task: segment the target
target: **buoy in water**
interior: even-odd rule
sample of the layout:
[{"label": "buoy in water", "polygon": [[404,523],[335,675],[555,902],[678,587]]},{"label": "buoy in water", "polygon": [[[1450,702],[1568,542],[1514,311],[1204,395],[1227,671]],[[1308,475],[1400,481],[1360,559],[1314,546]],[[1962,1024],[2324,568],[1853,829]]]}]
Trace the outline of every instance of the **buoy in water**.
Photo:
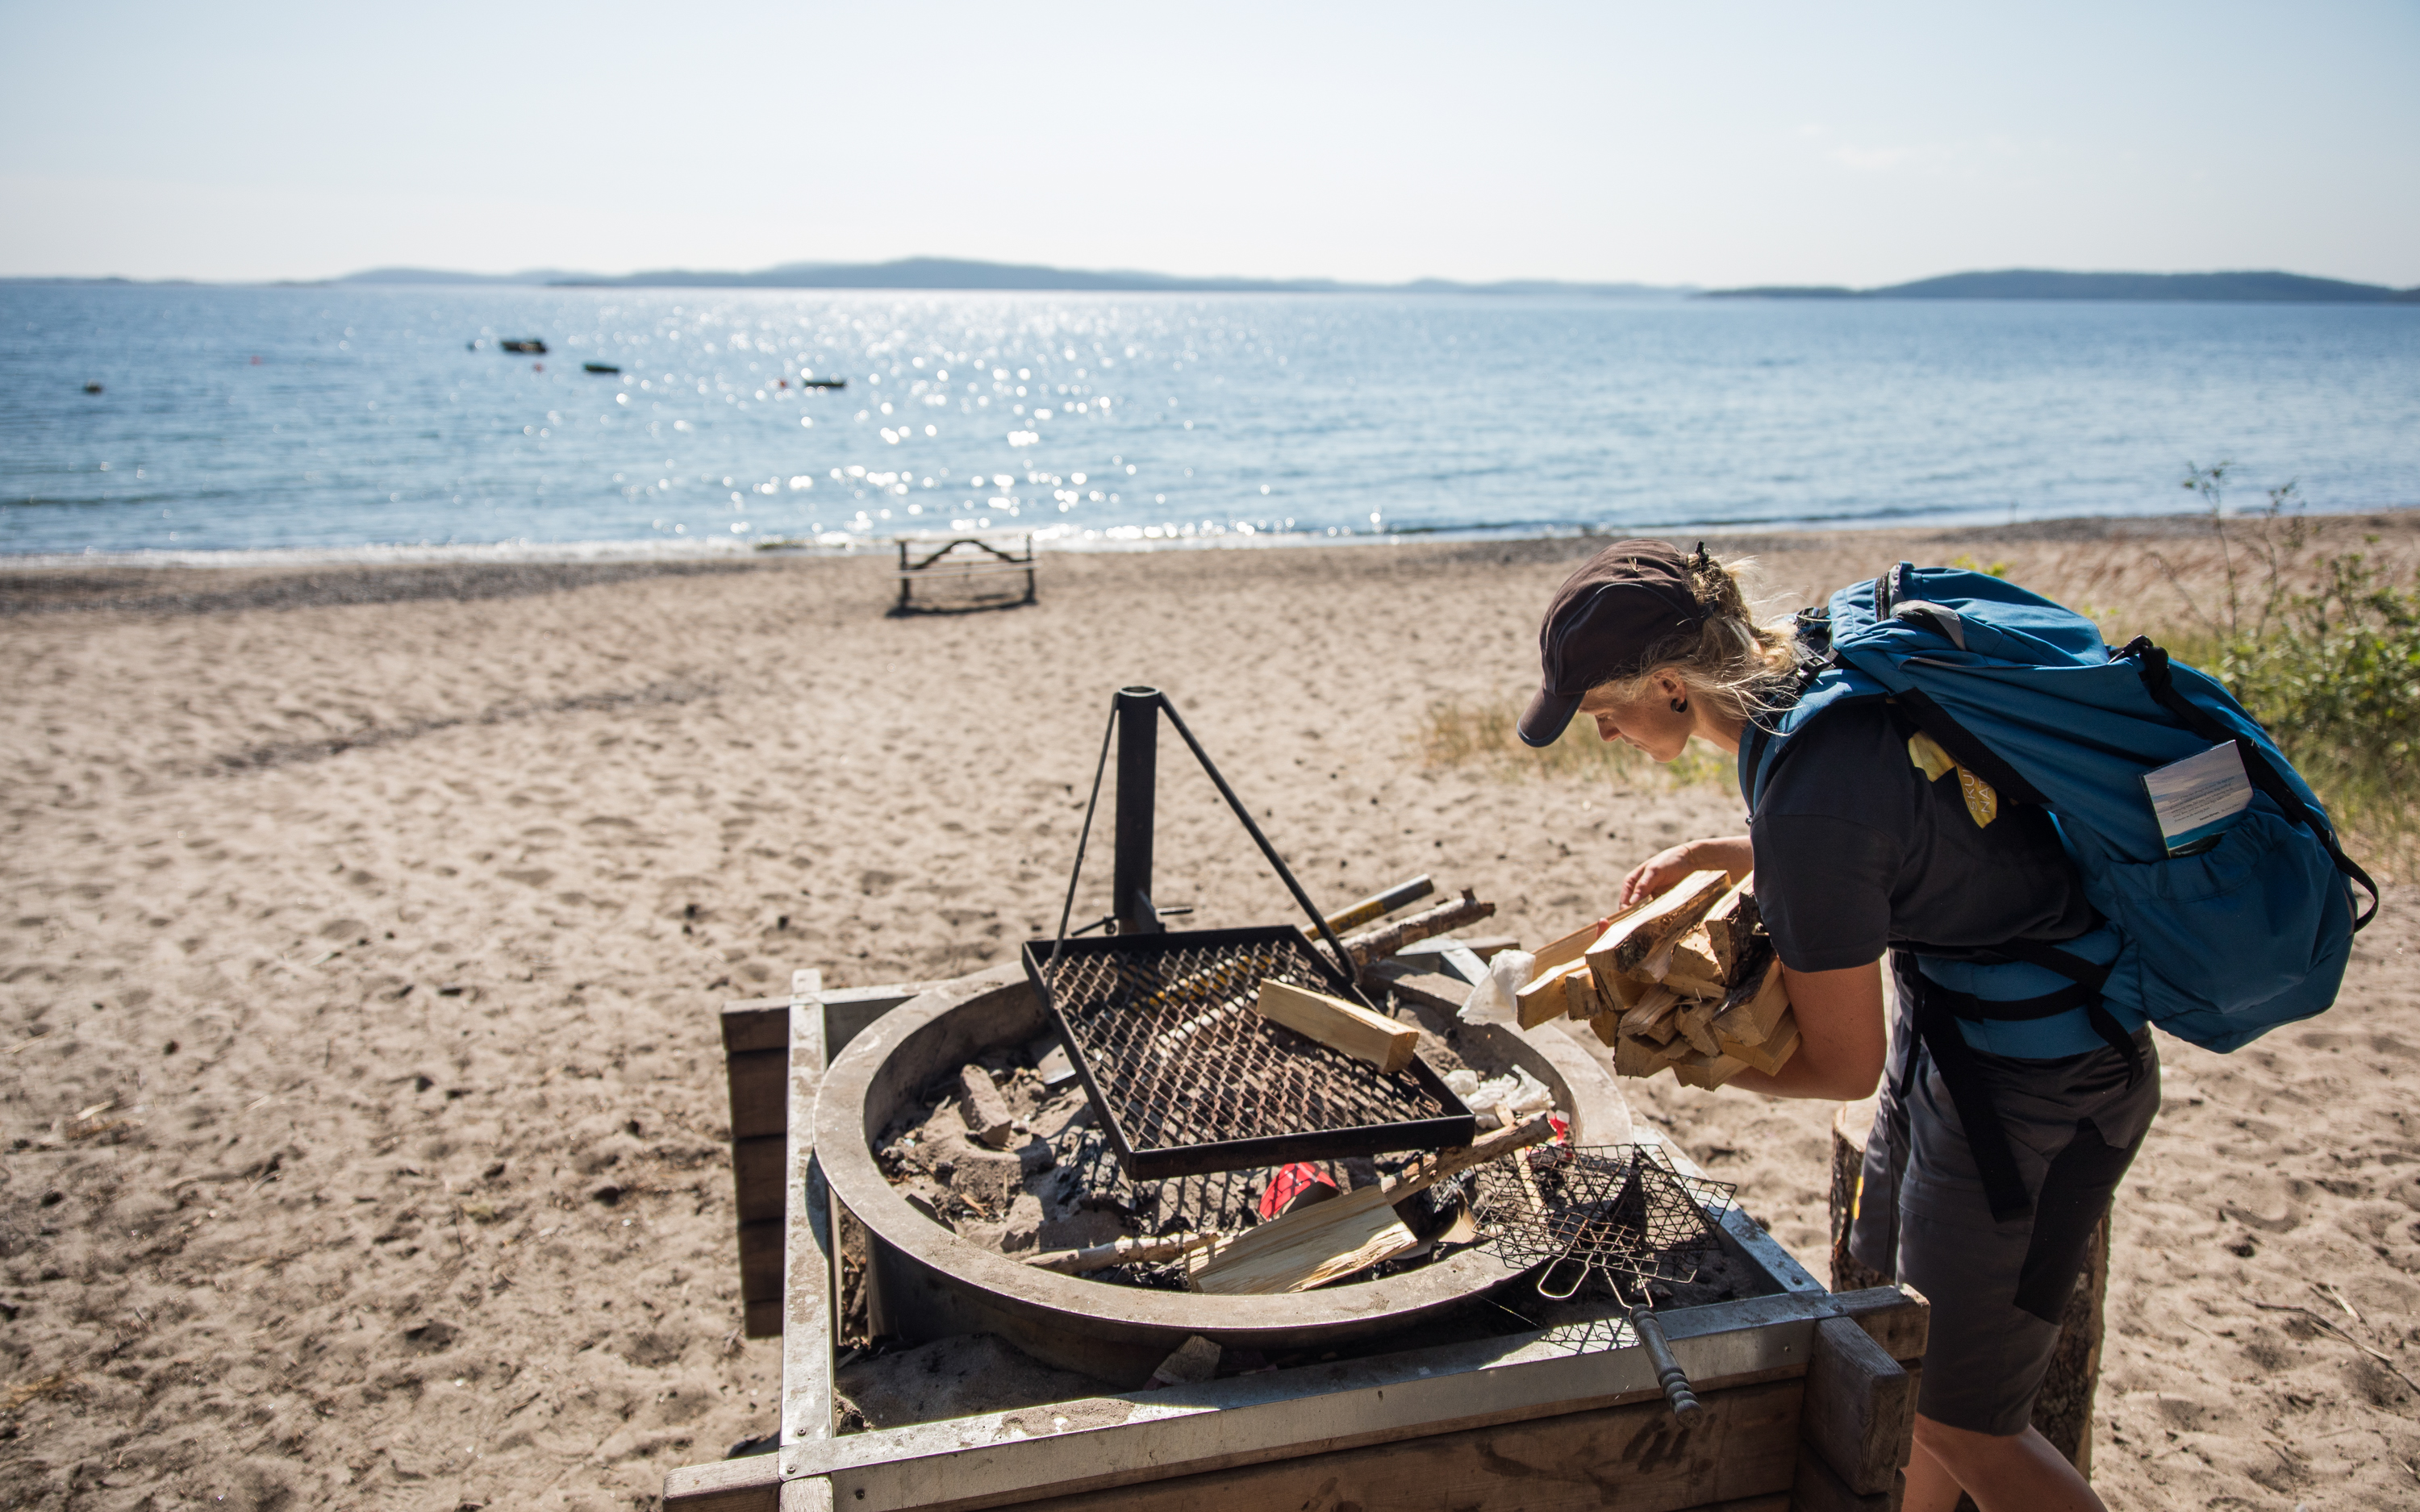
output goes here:
[{"label": "buoy in water", "polygon": [[83,385],[83,391],[88,394],[99,394],[103,393],[103,385],[96,381],[88,381]]}]

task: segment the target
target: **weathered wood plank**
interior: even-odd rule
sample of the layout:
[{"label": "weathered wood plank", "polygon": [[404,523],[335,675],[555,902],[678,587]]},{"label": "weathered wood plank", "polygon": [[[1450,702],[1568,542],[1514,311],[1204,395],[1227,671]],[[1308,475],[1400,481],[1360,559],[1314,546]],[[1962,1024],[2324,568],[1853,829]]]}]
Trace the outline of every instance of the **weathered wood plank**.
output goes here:
[{"label": "weathered wood plank", "polygon": [[1747,1501],[1748,1507],[1778,1506],[1795,1473],[1800,1382],[1786,1381],[1716,1393],[1697,1427],[1683,1428],[1660,1399],[1063,1497],[1010,1504],[1024,1512],[1233,1512],[1246,1508],[1309,1508],[1335,1512],[1349,1504],[1395,1512],[1678,1512]]},{"label": "weathered wood plank", "polygon": [[781,1444],[827,1440],[832,1432],[832,1257],[827,1247],[830,1227],[828,1214],[812,1214],[821,1182],[812,1181],[814,1109],[826,1062],[823,1004],[819,999],[820,973],[803,969],[793,974],[789,1060],[788,1167],[785,1181],[782,1412]]},{"label": "weathered wood plank", "polygon": [[1919,1294],[1900,1284],[1885,1284],[1863,1289],[1834,1292],[1831,1303],[1839,1315],[1855,1320],[1884,1350],[1903,1365],[1913,1365],[1922,1359],[1929,1333],[1929,1305]]},{"label": "weathered wood plank", "polygon": [[788,996],[728,1001],[723,1005],[721,1016],[721,1040],[726,1055],[752,1051],[774,1050],[786,1053]]},{"label": "weathered wood plank", "polygon": [[777,1454],[762,1454],[737,1458],[677,1467],[667,1473],[661,1493],[664,1512],[780,1512],[781,1478]]},{"label": "weathered wood plank", "polygon": [[[783,1294],[785,1241],[782,1213],[778,1211],[769,1221],[742,1223],[738,1228],[742,1303],[778,1302]],[[769,1334],[778,1335],[781,1326],[776,1317]]]},{"label": "weathered wood plank", "polygon": [[1916,1402],[1915,1379],[1853,1319],[1834,1317],[1818,1323],[1806,1382],[1805,1409],[1800,1434],[1852,1490],[1863,1496],[1888,1491],[1911,1452]]},{"label": "weathered wood plank", "polygon": [[781,1137],[786,1127],[788,1052],[786,1048],[747,1051],[731,1054],[725,1062],[730,1108],[731,1136],[735,1141],[754,1137]]},{"label": "weathered wood plank", "polygon": [[787,1155],[785,1136],[775,1134],[735,1140],[733,1147],[733,1164],[738,1221],[742,1227],[760,1222],[779,1222],[784,1206],[783,1184]]}]

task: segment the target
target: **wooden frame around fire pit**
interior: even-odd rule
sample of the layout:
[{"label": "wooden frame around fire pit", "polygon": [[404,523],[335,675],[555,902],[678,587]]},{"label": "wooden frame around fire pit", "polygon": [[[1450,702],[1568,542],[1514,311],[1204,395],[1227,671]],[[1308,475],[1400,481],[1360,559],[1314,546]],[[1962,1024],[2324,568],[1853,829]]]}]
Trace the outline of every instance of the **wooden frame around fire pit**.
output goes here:
[{"label": "wooden frame around fire pit", "polygon": [[[1468,1343],[834,1437],[832,1382],[837,1214],[812,1151],[814,1103],[830,1056],[863,1024],[915,994],[885,988],[824,995],[817,972],[798,972],[791,998],[731,1005],[724,1023],[733,1063],[735,1172],[741,1128],[741,1056],[764,1056],[773,1022],[783,1027],[783,1293],[748,1302],[752,1325],[768,1300],[780,1309],[783,1365],[780,1451],[673,1470],[664,1484],[666,1512],[957,1512],[1005,1506],[1031,1512],[1204,1512],[1244,1505],[1310,1504],[1326,1486],[1371,1506],[1616,1507],[1624,1512],[1763,1512],[1896,1508],[1912,1436],[1915,1386],[1929,1311],[1921,1297],[1899,1286],[1834,1295],[1737,1209],[1725,1221],[1726,1245],[1783,1287],[1778,1293],[1659,1315],[1708,1412],[1685,1431],[1670,1415],[1645,1353],[1619,1316]],[[749,1063],[750,1097],[761,1100],[770,1058]],[[742,1215],[764,1202],[743,1178]],[[1679,1167],[1698,1168],[1667,1142]]]}]

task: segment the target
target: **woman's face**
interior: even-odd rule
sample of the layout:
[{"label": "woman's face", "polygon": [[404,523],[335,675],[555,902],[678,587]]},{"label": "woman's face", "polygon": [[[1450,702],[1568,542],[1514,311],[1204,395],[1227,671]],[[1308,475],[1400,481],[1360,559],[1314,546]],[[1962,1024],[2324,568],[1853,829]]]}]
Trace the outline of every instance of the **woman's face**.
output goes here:
[{"label": "woman's face", "polygon": [[1684,688],[1678,679],[1667,673],[1652,678],[1638,697],[1625,701],[1612,697],[1613,689],[1602,688],[1590,691],[1579,703],[1578,715],[1593,718],[1601,740],[1626,742],[1659,763],[1669,763],[1681,756],[1696,728],[1695,711],[1675,711],[1673,703],[1684,701]]}]

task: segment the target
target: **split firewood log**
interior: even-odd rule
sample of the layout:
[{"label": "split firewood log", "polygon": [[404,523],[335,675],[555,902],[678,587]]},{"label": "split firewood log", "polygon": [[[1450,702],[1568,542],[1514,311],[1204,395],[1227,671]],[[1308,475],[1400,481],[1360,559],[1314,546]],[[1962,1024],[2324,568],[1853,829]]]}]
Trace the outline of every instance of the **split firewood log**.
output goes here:
[{"label": "split firewood log", "polygon": [[1761,933],[1762,923],[1754,892],[1754,872],[1750,873],[1722,896],[1705,917],[1704,927],[1722,980],[1736,980],[1736,973],[1748,951],[1751,939]]},{"label": "split firewood log", "polygon": [[1714,870],[1692,873],[1661,896],[1615,921],[1584,956],[1604,976],[1636,971],[1667,943],[1698,922],[1728,888],[1727,872]]}]

